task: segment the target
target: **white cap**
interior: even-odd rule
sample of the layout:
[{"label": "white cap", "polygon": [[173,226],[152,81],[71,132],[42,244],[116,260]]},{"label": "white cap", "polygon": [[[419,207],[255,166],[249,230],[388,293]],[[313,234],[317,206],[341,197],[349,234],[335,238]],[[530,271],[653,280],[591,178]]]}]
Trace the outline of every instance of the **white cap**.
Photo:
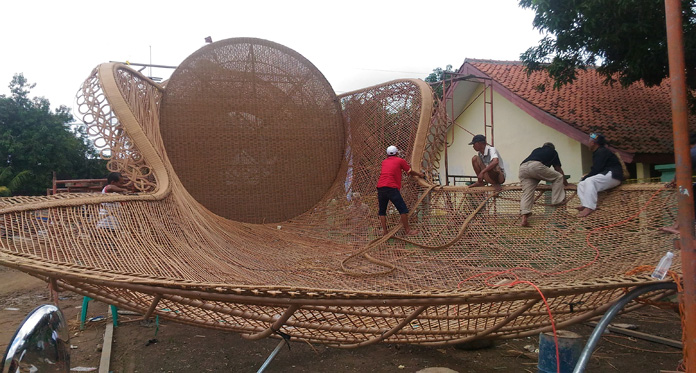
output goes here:
[{"label": "white cap", "polygon": [[674,254],[672,252],[668,251],[666,254],[666,257],[670,258],[673,257]]},{"label": "white cap", "polygon": [[396,155],[398,152],[398,150],[396,146],[392,145],[393,146],[389,146],[386,150],[387,155],[391,155],[389,156]]}]

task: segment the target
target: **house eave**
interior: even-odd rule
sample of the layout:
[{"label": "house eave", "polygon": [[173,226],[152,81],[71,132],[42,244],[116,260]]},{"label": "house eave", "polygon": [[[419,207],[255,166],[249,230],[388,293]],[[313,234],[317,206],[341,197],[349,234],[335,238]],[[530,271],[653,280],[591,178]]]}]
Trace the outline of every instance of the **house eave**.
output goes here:
[{"label": "house eave", "polygon": [[[583,144],[587,141],[589,134],[577,129],[568,123],[552,115],[526,100],[510,90],[485,73],[475,67],[471,64],[465,61],[458,71],[459,74],[468,75],[472,75],[484,79],[491,79],[492,88],[500,95],[521,109],[529,115],[543,124]],[[611,148],[620,155],[624,162],[631,163],[633,160],[635,153],[616,148]]]}]

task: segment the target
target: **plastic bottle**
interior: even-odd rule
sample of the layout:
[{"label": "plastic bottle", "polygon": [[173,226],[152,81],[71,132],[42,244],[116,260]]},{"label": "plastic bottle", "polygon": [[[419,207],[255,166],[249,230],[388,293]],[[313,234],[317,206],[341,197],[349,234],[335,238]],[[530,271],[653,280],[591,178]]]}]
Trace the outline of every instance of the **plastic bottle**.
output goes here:
[{"label": "plastic bottle", "polygon": [[665,277],[672,263],[673,253],[668,251],[662,258],[657,266],[651,276],[652,277],[659,280],[663,280]]}]

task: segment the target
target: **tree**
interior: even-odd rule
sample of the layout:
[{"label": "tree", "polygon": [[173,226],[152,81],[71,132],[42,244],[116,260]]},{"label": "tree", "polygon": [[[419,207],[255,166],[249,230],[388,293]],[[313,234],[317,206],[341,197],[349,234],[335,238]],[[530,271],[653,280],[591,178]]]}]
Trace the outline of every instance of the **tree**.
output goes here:
[{"label": "tree", "polygon": [[46,189],[52,185],[52,172],[55,171],[60,178],[91,178],[102,177],[106,172],[105,162],[101,160],[87,137],[84,126],[75,123],[68,107],[62,106],[51,113],[49,101],[43,97],[30,99],[29,94],[35,84],[29,84],[22,74],[16,74],[9,85],[11,96],[0,95],[0,170],[12,172],[22,170],[14,176],[23,175],[13,191],[16,194],[44,194]]},{"label": "tree", "polygon": [[[547,34],[536,47],[531,47],[520,56],[528,72],[546,70],[554,81],[554,89],[575,81],[577,69],[597,66],[596,71],[604,77],[606,85],[618,82],[624,87],[641,80],[648,86],[659,85],[669,73],[667,48],[664,0],[519,0],[520,7],[533,9],[536,13],[533,23],[534,27]],[[687,72],[693,72],[696,67],[696,12],[694,0],[681,0]],[[696,74],[687,74],[687,84],[692,89],[696,89]]]},{"label": "tree", "polygon": [[[441,100],[443,96],[443,89],[451,75],[451,73],[454,73],[452,65],[447,65],[445,69],[439,67],[432,70],[434,71],[426,77],[424,81],[431,84],[434,93],[437,98]],[[433,83],[443,82],[440,84],[433,84]]]},{"label": "tree", "polygon": [[13,193],[22,188],[23,184],[25,184],[31,175],[31,172],[27,170],[22,171],[16,174],[13,172],[12,167],[8,167],[0,168],[0,197],[7,197],[12,195]]}]

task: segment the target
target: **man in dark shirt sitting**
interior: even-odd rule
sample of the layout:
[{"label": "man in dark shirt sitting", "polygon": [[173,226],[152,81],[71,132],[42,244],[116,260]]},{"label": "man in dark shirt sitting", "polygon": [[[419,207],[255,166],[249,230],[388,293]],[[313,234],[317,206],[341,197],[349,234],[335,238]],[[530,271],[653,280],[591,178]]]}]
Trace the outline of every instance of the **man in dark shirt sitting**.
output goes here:
[{"label": "man in dark shirt sitting", "polygon": [[[538,184],[542,180],[552,182],[552,189],[551,204],[556,205],[562,203],[565,197],[565,192],[564,188],[568,183],[564,176],[559,157],[554,145],[548,141],[541,147],[534,149],[528,157],[521,163],[519,171],[519,177],[522,188],[522,194],[520,202],[520,210],[522,217],[521,226],[525,227],[529,226],[528,217],[531,215],[534,202],[534,192]],[[553,166],[553,170],[548,167]]]},{"label": "man in dark shirt sitting", "polygon": [[610,150],[605,147],[606,143],[606,139],[601,134],[591,133],[588,146],[593,153],[592,157],[593,163],[590,172],[583,177],[577,186],[577,194],[582,205],[576,208],[579,210],[578,217],[584,217],[595,211],[597,207],[598,192],[610,189],[620,185],[624,178],[622,166],[617,156]]}]

